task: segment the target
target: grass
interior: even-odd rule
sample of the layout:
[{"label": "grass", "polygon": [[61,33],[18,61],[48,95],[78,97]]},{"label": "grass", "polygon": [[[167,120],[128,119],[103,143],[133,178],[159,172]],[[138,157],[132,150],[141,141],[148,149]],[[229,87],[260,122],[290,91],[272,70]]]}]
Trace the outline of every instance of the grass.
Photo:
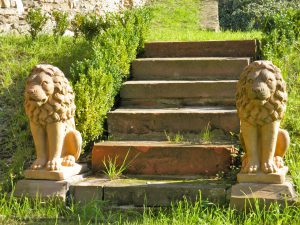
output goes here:
[{"label": "grass", "polygon": [[236,40],[259,39],[261,38],[261,32],[257,31],[245,32],[235,31],[237,32],[228,31],[224,31],[216,32],[201,30],[199,24],[200,16],[200,10],[201,0],[152,0],[153,15],[153,19],[150,27],[150,31],[146,39],[147,42],[154,41],[189,41],[222,40]]},{"label": "grass", "polygon": [[106,203],[102,201],[92,201],[84,205],[70,203],[66,208],[65,204],[57,199],[49,199],[45,202],[38,198],[31,200],[25,197],[20,200],[3,194],[0,198],[0,224],[52,224],[101,224],[154,225],[174,224],[183,225],[205,224],[224,225],[236,225],[267,224],[286,225],[284,224],[297,225],[300,223],[300,208],[295,206],[291,206],[280,209],[278,204],[273,204],[267,211],[267,208],[259,209],[257,201],[253,206],[251,210],[247,212],[243,211],[238,212],[237,210],[224,206],[220,206],[209,202],[200,198],[194,204],[185,199],[172,205],[170,208],[146,208],[142,211],[127,210],[125,211],[108,208]]},{"label": "grass", "polygon": [[112,160],[109,155],[107,160],[105,159],[103,160],[103,164],[105,168],[105,170],[103,170],[103,173],[107,175],[111,181],[112,180],[119,178],[120,178],[124,171],[129,167],[130,163],[131,162],[127,163],[126,161],[129,153],[129,151],[128,151],[125,156],[121,164],[118,166],[117,162],[118,156],[115,156]]},{"label": "grass", "polygon": [[181,143],[185,142],[184,136],[178,131],[175,135],[169,134],[165,131],[164,131],[166,138],[170,143]]},{"label": "grass", "polygon": [[[225,205],[221,206],[200,199],[195,203],[184,200],[173,205],[169,208],[159,209],[146,209],[142,212],[132,211],[124,212],[106,208],[106,202],[94,201],[84,205],[71,204],[67,205],[54,199],[45,202],[39,198],[31,200],[25,197],[19,200],[4,193],[0,193],[0,224],[131,224],[171,224],[190,225],[195,224],[246,225],[257,224],[296,225],[300,224],[300,207],[292,206],[281,208],[275,204],[269,209],[259,209],[256,204],[250,212],[239,212]],[[32,143],[27,135],[26,119],[22,117],[12,117],[21,110],[22,99],[12,99],[12,92],[18,92],[22,96],[23,79],[34,64],[44,61],[59,66],[68,75],[67,66],[79,57],[83,57],[80,52],[73,52],[78,49],[83,53],[89,51],[84,51],[85,46],[78,46],[69,38],[64,38],[58,44],[49,37],[43,37],[34,44],[27,41],[25,37],[0,37],[0,44],[0,92],[2,99],[0,106],[0,115],[5,116],[6,120],[0,122],[0,140],[11,140],[7,142],[1,142],[0,179],[15,179],[7,168],[8,150],[13,149],[20,158],[30,158]],[[261,33],[256,31],[248,32],[238,32],[224,31],[216,33],[200,30],[198,22],[199,16],[199,1],[191,0],[154,0],[154,19],[146,41],[227,40],[261,38]],[[286,115],[283,125],[290,132],[292,140],[291,145],[285,160],[290,169],[290,173],[298,191],[300,191],[300,150],[299,89],[298,84],[300,67],[299,60],[299,49],[288,53],[282,58],[274,58],[271,54],[266,56],[282,69],[284,76],[288,83],[289,95],[289,101]],[[11,125],[13,129],[8,138],[1,136],[1,130]],[[10,163],[16,168],[23,168],[23,165],[12,164],[25,161],[14,157]],[[183,135],[177,134],[173,140],[180,142]],[[23,172],[14,168],[14,173],[18,177]],[[16,105],[8,112],[6,105]],[[14,124],[22,124],[15,128]],[[111,163],[113,168],[114,161],[112,158]],[[203,136],[209,137],[209,132]],[[9,171],[4,176],[3,171]]]},{"label": "grass", "polygon": [[89,51],[87,50],[88,46],[84,45],[80,39],[75,43],[71,37],[65,37],[56,42],[52,36],[40,36],[36,41],[32,42],[31,39],[24,36],[9,36],[0,36],[0,147],[0,191],[2,187],[2,183],[10,184],[8,180],[21,178],[24,165],[24,161],[28,163],[34,154],[33,142],[30,133],[27,119],[24,112],[23,101],[24,103],[23,95],[25,80],[33,66],[39,63],[45,63],[52,64],[59,67],[68,77],[70,65],[75,61],[84,58]]},{"label": "grass", "polygon": [[205,143],[211,143],[213,136],[213,135],[211,131],[210,123],[209,122],[205,128],[204,128],[200,134],[200,142]]}]

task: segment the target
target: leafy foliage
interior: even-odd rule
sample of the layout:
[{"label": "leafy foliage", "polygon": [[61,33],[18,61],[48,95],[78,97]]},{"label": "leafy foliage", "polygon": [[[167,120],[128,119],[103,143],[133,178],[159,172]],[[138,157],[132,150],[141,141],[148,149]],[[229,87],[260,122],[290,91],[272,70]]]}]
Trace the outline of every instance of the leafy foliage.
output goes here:
[{"label": "leafy foliage", "polygon": [[84,34],[80,34],[76,41],[70,37],[63,37],[58,43],[53,36],[43,35],[33,41],[24,37],[0,36],[0,153],[0,190],[11,188],[12,180],[22,177],[23,169],[28,166],[34,155],[33,143],[23,105],[23,96],[25,80],[33,66],[40,63],[52,64],[60,68],[71,82],[76,95],[76,102],[77,110],[76,119],[77,129],[82,133],[85,143],[91,143],[102,135],[104,130],[103,125],[108,111],[114,105],[114,98],[118,91],[122,82],[129,75],[130,62],[136,57],[137,51],[142,45],[148,21],[148,13],[142,9],[126,11],[119,16],[114,16],[115,22],[110,23],[109,28],[104,32],[87,41]]},{"label": "leafy foliage", "polygon": [[26,17],[26,20],[30,27],[30,28],[29,32],[32,38],[32,39],[36,39],[37,36],[42,30],[47,21],[47,17],[44,13],[43,15],[41,8],[39,8],[35,9],[31,8],[28,13]]},{"label": "leafy foliage", "polygon": [[81,24],[79,28],[80,34],[88,39],[92,47],[89,58],[86,58],[73,64],[70,75],[72,80],[75,92],[77,96],[75,100],[77,108],[76,115],[76,122],[85,142],[93,141],[100,137],[104,131],[103,125],[108,111],[114,105],[114,99],[120,88],[123,80],[128,77],[130,68],[130,63],[136,56],[138,50],[142,48],[145,34],[148,26],[149,14],[147,10],[136,9],[132,11],[126,11],[120,15],[114,14],[107,15],[105,23],[103,23],[103,18],[94,15],[87,17],[89,22]]},{"label": "leafy foliage", "polygon": [[58,11],[54,11],[52,14],[56,24],[55,23],[55,27],[53,29],[53,33],[56,38],[60,37],[58,36],[63,36],[63,35],[68,28],[69,27],[68,14],[65,12]]},{"label": "leafy foliage", "polygon": [[220,25],[223,29],[240,30],[244,31],[254,29],[259,29],[263,27],[265,19],[274,14],[279,13],[283,10],[290,7],[293,8],[299,8],[299,4],[298,0],[222,0],[219,5]]}]

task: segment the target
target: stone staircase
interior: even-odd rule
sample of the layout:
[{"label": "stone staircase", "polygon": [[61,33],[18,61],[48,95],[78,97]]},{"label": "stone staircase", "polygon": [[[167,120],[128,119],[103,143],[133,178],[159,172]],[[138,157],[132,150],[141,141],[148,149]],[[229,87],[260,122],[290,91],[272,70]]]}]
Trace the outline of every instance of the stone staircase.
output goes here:
[{"label": "stone staircase", "polygon": [[[257,51],[257,45],[255,40],[248,41],[219,41],[197,42],[156,42],[146,44],[143,58],[136,59],[132,64],[132,79],[124,83],[120,95],[121,99],[120,107],[108,114],[108,130],[112,140],[95,144],[92,153],[92,166],[94,171],[103,170],[103,159],[118,157],[116,162],[121,163],[128,152],[127,160],[131,161],[128,174],[155,175],[214,175],[222,171],[227,172],[232,162],[231,154],[235,150],[232,141],[229,137],[231,132],[239,133],[239,121],[235,107],[235,87],[241,71],[255,58]],[[211,139],[203,143],[200,135],[209,128]],[[177,136],[184,140],[166,141]]]}]

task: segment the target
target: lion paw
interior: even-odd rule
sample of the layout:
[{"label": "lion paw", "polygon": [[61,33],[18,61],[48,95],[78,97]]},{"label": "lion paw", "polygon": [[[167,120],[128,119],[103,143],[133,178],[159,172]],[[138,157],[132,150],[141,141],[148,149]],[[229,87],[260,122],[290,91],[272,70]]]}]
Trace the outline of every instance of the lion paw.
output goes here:
[{"label": "lion paw", "polygon": [[249,164],[245,166],[242,171],[246,173],[256,173],[257,172],[259,168],[258,164]]},{"label": "lion paw", "polygon": [[267,163],[263,163],[262,168],[262,170],[266,173],[274,173],[278,171],[278,169],[274,162],[265,162]]},{"label": "lion paw", "polygon": [[46,162],[46,160],[44,159],[36,159],[31,166],[31,169],[35,169],[34,170],[43,168],[45,166]]},{"label": "lion paw", "polygon": [[47,163],[47,169],[52,171],[56,170],[60,170],[61,168],[61,159],[59,158],[54,158],[53,160],[49,160]]},{"label": "lion paw", "polygon": [[75,162],[75,157],[73,155],[69,155],[67,157],[66,155],[63,159],[62,164],[64,166],[74,166]]},{"label": "lion paw", "polygon": [[283,168],[284,167],[284,163],[283,158],[279,156],[275,156],[274,158],[274,162],[278,169],[279,168]]}]

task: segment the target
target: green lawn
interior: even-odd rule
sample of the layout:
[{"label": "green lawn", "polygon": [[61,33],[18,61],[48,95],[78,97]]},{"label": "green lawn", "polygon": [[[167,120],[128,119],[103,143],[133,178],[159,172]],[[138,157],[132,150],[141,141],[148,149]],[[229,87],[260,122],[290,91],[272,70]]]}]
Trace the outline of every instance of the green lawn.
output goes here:
[{"label": "green lawn", "polygon": [[200,18],[200,14],[201,0],[152,0],[153,15],[153,19],[151,24],[149,33],[146,39],[147,42],[154,41],[186,41],[209,40],[236,40],[257,39],[261,39],[261,32],[257,31],[245,32],[240,32],[224,31],[216,32],[201,30],[199,24]]},{"label": "green lawn", "polygon": [[[256,204],[250,212],[239,212],[227,206],[215,205],[209,202],[200,200],[193,204],[183,200],[169,208],[161,209],[145,209],[141,211],[119,211],[106,208],[104,202],[92,202],[84,206],[71,204],[67,206],[54,200],[45,202],[38,199],[31,201],[25,198],[21,200],[11,197],[4,192],[0,196],[0,224],[112,224],[152,224],[162,225],[166,224],[191,225],[196,224],[219,225],[258,225],[262,224],[271,225],[300,225],[300,207],[292,206],[281,208],[277,205],[273,205],[270,209],[259,209]],[[17,114],[23,101],[19,98],[16,105],[11,93],[16,91],[21,97],[24,84],[14,78],[20,76],[25,77],[32,66],[38,62],[43,61],[61,66],[66,75],[71,62],[82,57],[82,53],[87,52],[80,42],[74,43],[71,38],[66,38],[57,44],[51,39],[44,37],[34,44],[22,37],[5,38],[0,39],[0,65],[3,72],[0,77],[0,94],[7,107],[0,106],[0,115],[4,113],[8,121],[0,121],[0,130],[12,125],[11,136],[6,148],[1,146],[0,150],[1,154],[11,154],[8,150],[12,149],[16,152],[21,153],[19,157],[28,158],[28,154],[32,154],[32,143],[28,141],[27,130],[22,126],[16,127],[12,124],[22,124],[26,122],[26,118],[20,116],[14,121],[12,115]],[[196,0],[153,0],[153,20],[146,41],[184,41],[207,40],[229,40],[262,38],[262,33],[257,31],[245,32],[234,32],[228,31],[216,32],[200,31],[199,26],[199,12],[200,2]],[[299,192],[300,188],[300,118],[299,87],[300,64],[299,57],[300,53],[299,48],[287,51],[284,57],[278,57],[271,53],[266,54],[266,58],[271,60],[280,67],[287,82],[289,97],[287,112],[282,125],[291,133],[291,145],[285,160],[290,170],[290,174]],[[7,167],[5,159],[0,159],[0,172],[4,171]],[[13,105],[11,111],[4,111],[9,105]],[[14,146],[13,141],[18,141],[21,146]],[[17,139],[16,133],[21,134],[21,138]],[[14,158],[16,162],[21,160]]]}]

